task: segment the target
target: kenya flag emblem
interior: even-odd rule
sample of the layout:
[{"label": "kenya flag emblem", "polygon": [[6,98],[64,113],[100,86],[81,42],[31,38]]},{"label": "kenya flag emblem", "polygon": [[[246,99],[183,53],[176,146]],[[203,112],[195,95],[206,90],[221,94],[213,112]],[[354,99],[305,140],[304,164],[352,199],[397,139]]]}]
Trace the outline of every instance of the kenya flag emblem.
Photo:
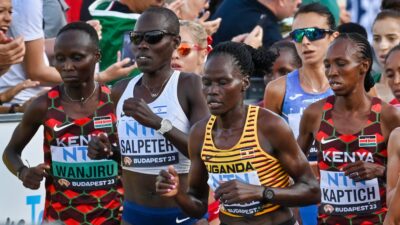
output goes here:
[{"label": "kenya flag emblem", "polygon": [[377,140],[376,135],[360,135],[359,138],[359,147],[373,147],[377,146]]},{"label": "kenya flag emblem", "polygon": [[103,116],[99,117],[95,117],[93,118],[94,128],[97,129],[112,127],[112,121],[111,116]]}]

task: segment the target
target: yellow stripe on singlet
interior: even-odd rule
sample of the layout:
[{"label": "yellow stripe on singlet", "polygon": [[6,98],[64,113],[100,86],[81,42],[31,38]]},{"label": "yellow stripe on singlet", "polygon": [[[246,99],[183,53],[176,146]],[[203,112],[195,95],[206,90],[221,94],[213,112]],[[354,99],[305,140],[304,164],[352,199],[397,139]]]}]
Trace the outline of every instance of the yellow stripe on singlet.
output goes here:
[{"label": "yellow stripe on singlet", "polygon": [[[216,119],[216,116],[211,116],[206,127],[205,136],[201,156],[209,173],[219,174],[234,173],[238,173],[256,171],[261,184],[262,185],[268,187],[283,188],[289,186],[289,176],[283,169],[278,160],[262,149],[259,143],[257,131],[257,120],[259,107],[255,106],[248,106],[248,111],[245,126],[240,139],[235,146],[229,149],[220,149],[215,146],[212,137],[212,129]],[[256,216],[277,210],[281,206],[272,204],[263,205],[263,209],[255,214]],[[239,217],[239,216],[228,212],[221,207],[221,212],[230,216]]]}]

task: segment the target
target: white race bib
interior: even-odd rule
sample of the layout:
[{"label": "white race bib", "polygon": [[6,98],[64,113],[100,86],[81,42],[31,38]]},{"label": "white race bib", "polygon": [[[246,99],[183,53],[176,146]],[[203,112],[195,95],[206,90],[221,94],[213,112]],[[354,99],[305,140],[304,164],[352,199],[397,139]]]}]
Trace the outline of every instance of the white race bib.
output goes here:
[{"label": "white race bib", "polygon": [[367,214],[379,210],[381,207],[381,201],[380,197],[378,179],[376,178],[368,180],[357,182],[345,175],[345,172],[337,172],[320,170],[320,174],[321,202],[320,211],[325,214],[335,215],[358,214]]},{"label": "white race bib", "polygon": [[[237,180],[244,183],[256,185],[261,185],[257,172],[258,171],[250,171],[252,172],[234,173],[227,173],[223,174],[209,173],[209,178],[207,182],[212,190],[215,191],[219,186],[221,181]],[[256,213],[262,210],[262,205],[260,201],[253,201],[248,203],[232,204],[226,204],[221,202],[223,209],[228,212],[236,215],[247,216],[252,216]]]}]

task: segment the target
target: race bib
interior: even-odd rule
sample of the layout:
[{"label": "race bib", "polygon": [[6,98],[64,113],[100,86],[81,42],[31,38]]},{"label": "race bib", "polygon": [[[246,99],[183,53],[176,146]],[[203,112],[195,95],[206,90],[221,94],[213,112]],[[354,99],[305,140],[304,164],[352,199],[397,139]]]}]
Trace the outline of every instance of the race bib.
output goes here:
[{"label": "race bib", "polygon": [[356,182],[344,174],[344,172],[337,172],[320,170],[320,178],[321,198],[320,213],[331,215],[361,214],[369,214],[378,210],[381,208],[381,201],[380,197],[378,179],[367,180],[359,182]]},{"label": "race bib", "polygon": [[52,163],[52,167],[51,167],[55,185],[66,188],[81,190],[89,190],[105,188],[115,185],[118,172],[118,166],[116,162],[112,160],[91,160],[87,155],[87,146],[69,146],[67,147],[51,146]]},{"label": "race bib", "polygon": [[[250,171],[252,172],[234,173],[219,174],[213,173],[209,173],[209,178],[207,182],[212,190],[215,191],[219,186],[221,181],[237,180],[244,183],[256,185],[261,185],[259,178],[256,171]],[[262,203],[259,201],[253,201],[248,203],[232,204],[226,204],[222,202],[221,203],[223,210],[236,215],[245,216],[252,216],[256,213],[262,210]]]},{"label": "race bib", "polygon": [[[151,168],[179,164],[179,152],[173,144],[162,135],[158,133],[153,129],[145,126],[136,121],[130,117],[123,116],[118,122],[118,128],[120,144],[122,163],[123,167],[144,168]],[[156,113],[162,114],[167,109],[164,107],[158,107]]]}]

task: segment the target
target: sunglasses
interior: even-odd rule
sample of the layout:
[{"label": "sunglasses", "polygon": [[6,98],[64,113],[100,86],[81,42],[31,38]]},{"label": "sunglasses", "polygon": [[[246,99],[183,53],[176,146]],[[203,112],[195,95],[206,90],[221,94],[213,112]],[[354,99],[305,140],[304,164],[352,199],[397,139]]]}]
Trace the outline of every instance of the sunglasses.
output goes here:
[{"label": "sunglasses", "polygon": [[204,49],[206,48],[201,48],[201,47],[195,44],[183,43],[181,43],[177,49],[176,48],[178,54],[180,57],[184,57],[190,54],[193,48],[194,51],[195,50],[199,51]]},{"label": "sunglasses", "polygon": [[141,32],[137,32],[133,31],[129,34],[131,42],[135,45],[139,45],[143,40],[147,42],[149,44],[156,44],[160,42],[166,35],[176,36],[178,34],[176,34],[161,30],[151,30],[153,31]]},{"label": "sunglasses", "polygon": [[290,36],[294,42],[301,43],[302,41],[304,36],[306,36],[309,41],[314,41],[319,40],[325,37],[326,33],[331,34],[335,31],[328,29],[322,29],[314,27],[310,27],[310,28],[297,29],[291,32],[290,35]]}]

